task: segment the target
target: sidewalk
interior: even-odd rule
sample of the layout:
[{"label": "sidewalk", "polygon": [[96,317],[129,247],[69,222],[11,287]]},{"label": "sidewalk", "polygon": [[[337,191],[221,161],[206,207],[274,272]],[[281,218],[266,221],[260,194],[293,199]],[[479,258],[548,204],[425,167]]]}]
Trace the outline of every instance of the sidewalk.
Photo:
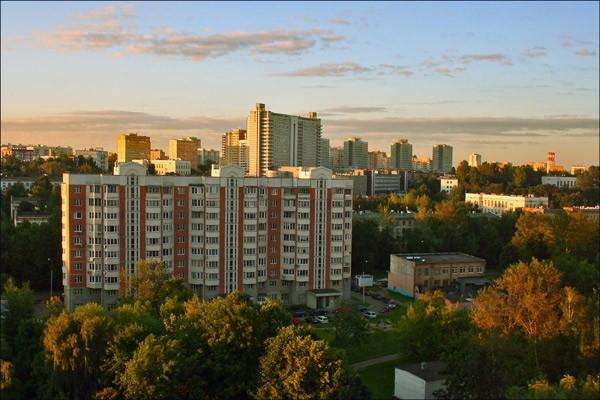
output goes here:
[{"label": "sidewalk", "polygon": [[361,369],[374,365],[390,361],[391,361],[402,358],[400,354],[390,354],[392,355],[388,355],[375,358],[352,364],[350,366],[355,368],[356,369]]}]

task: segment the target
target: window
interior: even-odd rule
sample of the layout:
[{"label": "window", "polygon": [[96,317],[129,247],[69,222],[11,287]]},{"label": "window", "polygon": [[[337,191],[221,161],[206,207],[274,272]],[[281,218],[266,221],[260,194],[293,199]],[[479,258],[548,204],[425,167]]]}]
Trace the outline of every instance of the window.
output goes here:
[{"label": "window", "polygon": [[82,226],[78,224],[76,225],[74,225],[74,232],[76,232],[81,233],[82,231]]},{"label": "window", "polygon": [[76,219],[82,219],[82,212],[74,212],[73,214],[73,218]]},{"label": "window", "polygon": [[75,186],[74,187],[74,193],[81,193],[81,187],[77,185]]},{"label": "window", "polygon": [[177,251],[177,255],[185,255],[185,248],[178,248]]},{"label": "window", "polygon": [[74,276],[74,283],[81,283],[82,281],[82,277],[78,275],[76,276]]}]

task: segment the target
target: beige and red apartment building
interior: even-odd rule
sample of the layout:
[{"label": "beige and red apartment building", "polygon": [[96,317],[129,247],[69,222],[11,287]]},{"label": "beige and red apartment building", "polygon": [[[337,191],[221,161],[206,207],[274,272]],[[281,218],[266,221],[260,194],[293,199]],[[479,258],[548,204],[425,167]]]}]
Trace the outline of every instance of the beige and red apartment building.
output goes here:
[{"label": "beige and red apartment building", "polygon": [[325,168],[297,168],[294,173],[282,172],[276,177],[246,177],[240,166],[227,166],[214,170],[211,177],[147,176],[145,166],[134,163],[122,163],[115,168],[115,175],[90,175],[64,174],[62,186],[62,216],[63,279],[66,307],[71,310],[82,303],[97,302],[110,309],[118,304],[119,298],[129,293],[131,278],[136,274],[135,265],[141,259],[157,259],[165,262],[175,277],[183,279],[200,297],[206,299],[236,291],[247,293],[258,302],[267,297],[280,299],[286,304],[304,304],[318,308],[332,308],[336,300],[349,297],[351,269],[352,213],[352,180],[332,179],[332,171]]}]

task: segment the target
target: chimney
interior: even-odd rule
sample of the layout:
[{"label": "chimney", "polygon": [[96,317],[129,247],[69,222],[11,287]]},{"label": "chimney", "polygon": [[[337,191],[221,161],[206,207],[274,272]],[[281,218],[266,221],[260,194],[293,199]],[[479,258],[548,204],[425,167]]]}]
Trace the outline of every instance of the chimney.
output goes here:
[{"label": "chimney", "polygon": [[426,362],[421,362],[420,365],[422,371],[426,370],[427,364]]}]

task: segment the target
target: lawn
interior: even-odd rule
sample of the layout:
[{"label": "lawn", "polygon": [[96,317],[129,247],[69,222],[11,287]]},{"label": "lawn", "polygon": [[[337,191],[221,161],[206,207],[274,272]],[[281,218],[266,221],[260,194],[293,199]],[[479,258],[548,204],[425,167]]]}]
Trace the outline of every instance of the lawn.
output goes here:
[{"label": "lawn", "polygon": [[394,391],[394,368],[402,363],[401,359],[387,362],[375,365],[358,370],[358,372],[366,386],[368,387],[373,399],[392,399]]}]

